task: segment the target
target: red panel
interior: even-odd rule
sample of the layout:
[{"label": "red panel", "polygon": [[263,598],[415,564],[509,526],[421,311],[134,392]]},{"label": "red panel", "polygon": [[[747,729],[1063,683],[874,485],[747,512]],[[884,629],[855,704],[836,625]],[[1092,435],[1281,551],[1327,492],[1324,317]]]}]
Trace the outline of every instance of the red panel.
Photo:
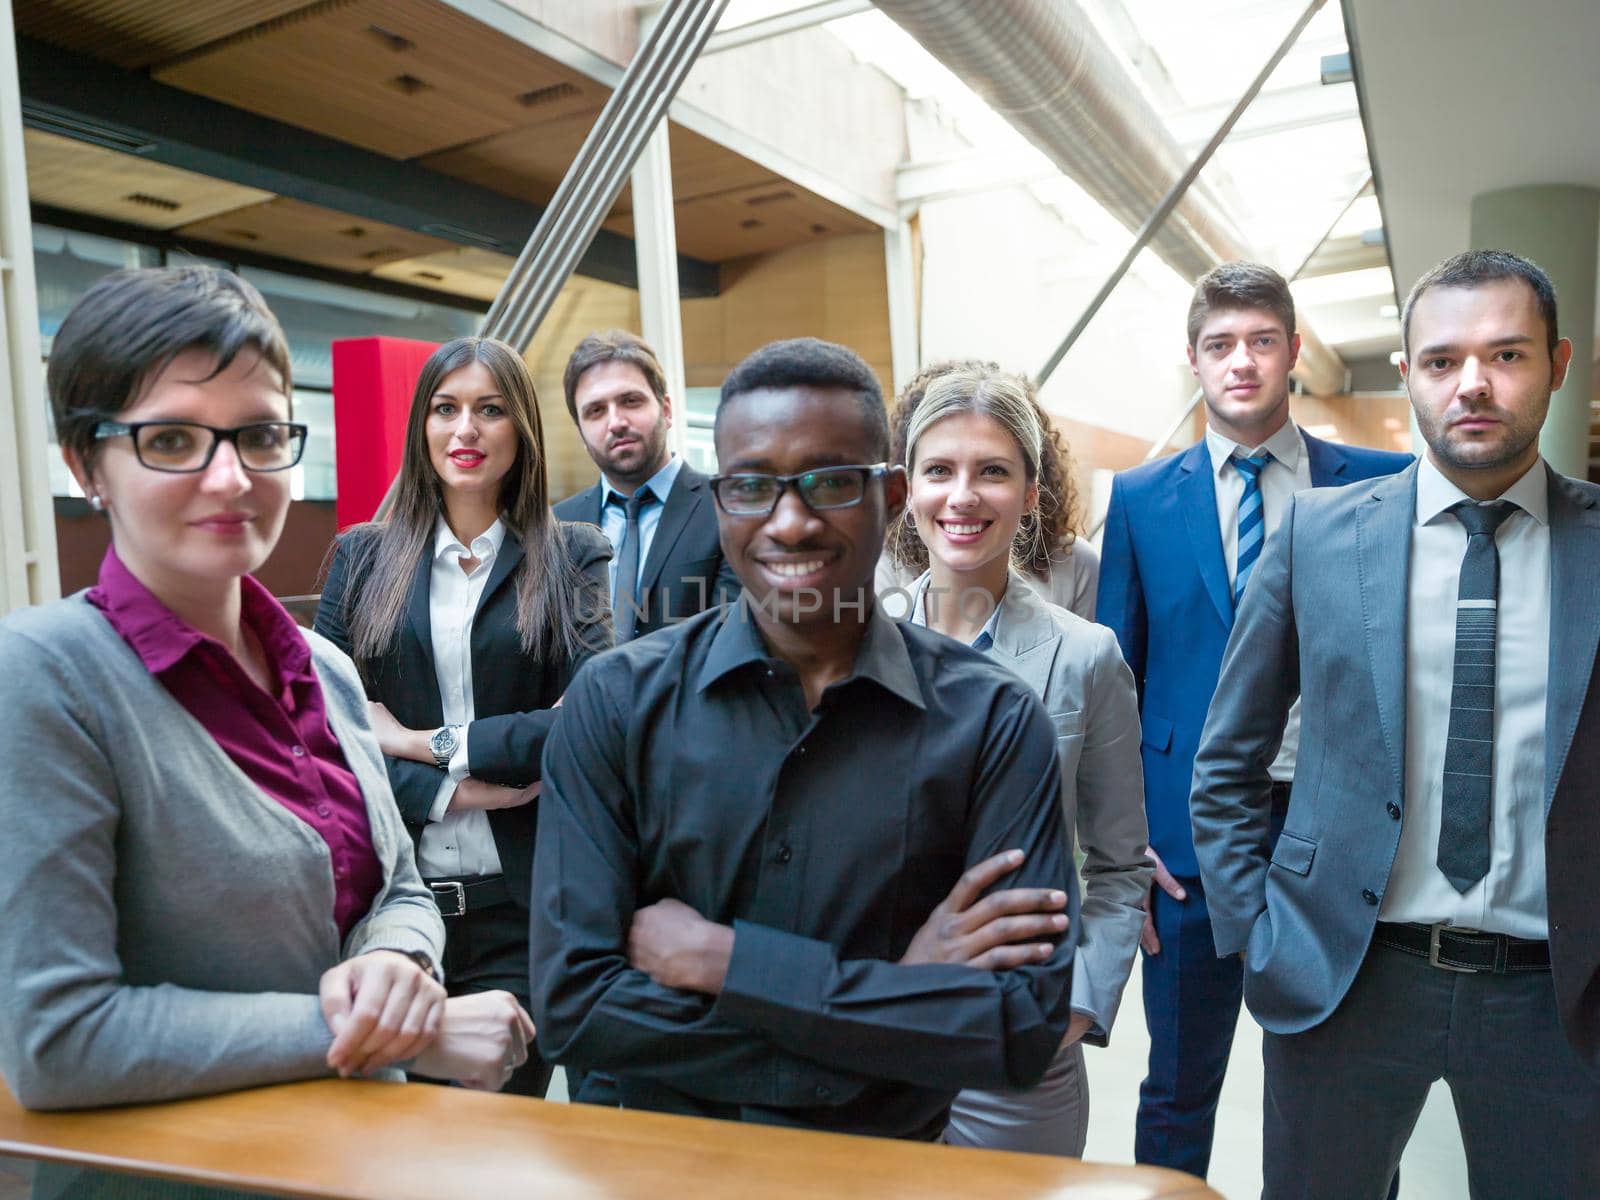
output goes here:
[{"label": "red panel", "polygon": [[404,447],[406,423],[416,382],[428,357],[439,347],[437,343],[389,337],[369,337],[333,341],[332,346],[337,491],[336,516],[338,529],[371,519],[398,470]]}]

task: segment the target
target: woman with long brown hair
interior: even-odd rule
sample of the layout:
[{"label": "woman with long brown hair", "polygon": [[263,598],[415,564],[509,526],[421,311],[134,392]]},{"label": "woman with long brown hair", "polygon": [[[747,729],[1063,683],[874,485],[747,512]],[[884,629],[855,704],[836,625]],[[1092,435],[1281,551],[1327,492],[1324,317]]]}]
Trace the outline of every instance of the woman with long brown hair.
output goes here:
[{"label": "woman with long brown hair", "polygon": [[[343,533],[334,549],[315,627],[353,655],[361,674],[399,808],[416,843],[418,866],[446,921],[445,975],[453,995],[503,987],[525,1000],[528,990],[528,900],[541,753],[561,696],[579,665],[612,642],[607,604],[609,544],[593,526],[558,521],[551,515],[537,395],[526,365],[513,348],[489,338],[465,337],[444,344],[427,360],[415,389],[400,474],[388,517]],[[551,1068],[533,1056],[505,1090],[542,1096]]]}]

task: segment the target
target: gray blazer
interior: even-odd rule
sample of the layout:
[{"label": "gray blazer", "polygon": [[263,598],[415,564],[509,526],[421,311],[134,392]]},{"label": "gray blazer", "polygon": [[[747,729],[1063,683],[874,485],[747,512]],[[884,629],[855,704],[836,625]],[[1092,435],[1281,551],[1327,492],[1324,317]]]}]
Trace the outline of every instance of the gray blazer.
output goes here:
[{"label": "gray blazer", "polygon": [[[1387,807],[1404,804],[1406,645],[1409,567],[1417,467],[1399,474],[1338,489],[1316,489],[1296,494],[1255,569],[1232,634],[1196,761],[1191,806],[1193,831],[1219,956],[1244,952],[1246,1002],[1259,1023],[1273,1033],[1296,1033],[1322,1022],[1343,999],[1369,946],[1402,829]],[[1593,604],[1600,587],[1600,488],[1550,473],[1551,637],[1546,736],[1546,801],[1573,790],[1563,771],[1591,681],[1600,631]],[[1547,823],[1547,879],[1553,935],[1566,919],[1596,924],[1576,911],[1580,894],[1591,913],[1600,875],[1590,854],[1551,853],[1555,826]],[[1268,858],[1269,764],[1275,755],[1294,697],[1303,698],[1299,766],[1281,839]],[[1580,996],[1596,971],[1596,952],[1555,938],[1553,958],[1562,995]],[[1593,845],[1600,823],[1591,780],[1579,784],[1585,803],[1555,815],[1573,822],[1560,839]],[[1562,1015],[1572,1038],[1576,1000]]]},{"label": "gray blazer", "polygon": [[327,845],[314,830],[255,787],[82,595],[11,614],[0,622],[0,703],[12,748],[0,801],[0,992],[0,1071],[19,1101],[29,1108],[63,1108],[153,1101],[330,1074],[323,1058],[331,1040],[316,995],[321,974],[342,959],[380,948],[425,951],[438,962],[445,938],[437,907],[419,881],[353,664],[326,640],[307,632],[333,731],[366,797],[374,848],[384,870],[383,889],[341,947],[333,915],[334,883]]},{"label": "gray blazer", "polygon": [[[1072,1008],[1092,1015],[1096,1026],[1085,1040],[1104,1045],[1112,1027],[1133,962],[1144,917],[1141,902],[1149,886],[1152,868],[1144,853],[1149,840],[1144,807],[1138,705],[1134,682],[1111,631],[1046,601],[1014,570],[999,610],[989,657],[1017,674],[1043,701],[1056,732],[1066,826],[1084,855],[1080,935],[1072,987]],[[926,572],[910,590],[914,596],[930,577]]]}]

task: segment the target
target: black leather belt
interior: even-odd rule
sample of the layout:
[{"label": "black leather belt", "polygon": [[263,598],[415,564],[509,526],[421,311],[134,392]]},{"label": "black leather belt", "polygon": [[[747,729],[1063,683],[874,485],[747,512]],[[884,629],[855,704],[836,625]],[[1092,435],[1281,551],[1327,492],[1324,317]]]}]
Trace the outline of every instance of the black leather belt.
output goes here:
[{"label": "black leather belt", "polygon": [[1375,943],[1427,959],[1430,965],[1446,970],[1469,973],[1505,973],[1550,970],[1549,942],[1479,931],[1441,924],[1394,923],[1378,922],[1374,934]]},{"label": "black leather belt", "polygon": [[443,917],[463,917],[468,911],[476,911],[511,901],[511,896],[503,875],[426,880],[425,884],[432,893]]}]

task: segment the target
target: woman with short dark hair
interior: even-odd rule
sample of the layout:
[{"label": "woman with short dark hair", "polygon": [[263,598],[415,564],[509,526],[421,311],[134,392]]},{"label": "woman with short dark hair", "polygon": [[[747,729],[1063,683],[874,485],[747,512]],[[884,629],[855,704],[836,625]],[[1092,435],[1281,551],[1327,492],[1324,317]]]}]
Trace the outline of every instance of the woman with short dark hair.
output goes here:
[{"label": "woman with short dark hair", "polygon": [[[399,807],[415,840],[420,871],[446,919],[445,974],[453,995],[503,987],[527,1003],[530,872],[542,748],[558,702],[579,665],[612,642],[607,598],[610,545],[595,526],[557,521],[550,511],[540,416],[533,382],[519,353],[496,340],[465,336],[446,343],[429,358],[416,385],[392,510],[385,519],[349,530],[336,544],[318,610],[315,628],[351,653],[360,668]],[[512,1092],[543,1096],[552,1070],[534,1055],[506,1086]]]},{"label": "woman with short dark hair", "polygon": [[0,621],[0,706],[15,746],[0,809],[0,1072],[25,1106],[59,1108],[152,1101],[334,1073],[363,1075],[413,1059],[419,1068],[492,1088],[525,1053],[532,1025],[509,995],[447,1006],[435,965],[443,941],[438,914],[415,872],[353,666],[335,646],[301,629],[252,576],[281,534],[306,428],[291,421],[289,355],[280,327],[253,286],[211,266],[117,272],[93,285],[55,335],[48,381],[61,452],[92,506],[110,520],[112,540],[95,588]]}]

